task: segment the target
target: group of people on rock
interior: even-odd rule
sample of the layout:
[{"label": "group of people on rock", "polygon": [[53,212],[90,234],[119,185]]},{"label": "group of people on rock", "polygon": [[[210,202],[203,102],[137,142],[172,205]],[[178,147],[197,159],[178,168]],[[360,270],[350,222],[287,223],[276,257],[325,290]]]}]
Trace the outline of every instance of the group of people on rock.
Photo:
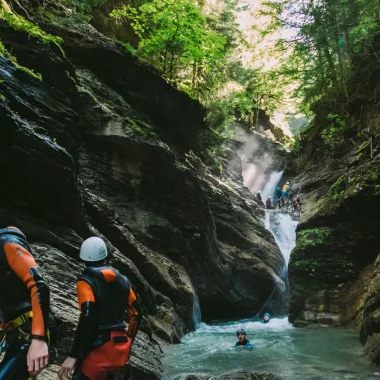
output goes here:
[{"label": "group of people on rock", "polygon": [[289,181],[284,184],[282,188],[278,186],[275,191],[275,203],[273,205],[272,196],[268,196],[264,204],[262,197],[260,189],[256,194],[256,198],[259,203],[263,208],[268,209],[275,209],[278,207],[280,209],[285,206],[285,199],[289,200],[290,203],[292,201],[293,211],[300,211],[302,202],[298,196],[293,202],[293,194],[294,190]]},{"label": "group of people on rock", "polygon": [[[235,344],[234,348],[241,347],[252,349],[256,347],[247,339],[247,335],[245,330],[241,328],[236,331],[236,335],[238,340]],[[269,323],[271,317],[269,313],[266,312],[264,315],[263,321],[260,323],[265,323],[263,324]]]},{"label": "group of people on rock", "polygon": [[[127,278],[106,262],[107,250],[105,242],[97,237],[91,237],[84,241],[80,249],[79,257],[87,266],[76,281],[79,307],[81,312],[74,341],[69,355],[62,365],[58,373],[59,379],[88,380],[112,380],[128,360],[131,348],[142,320],[142,314],[135,295]],[[49,364],[49,344],[55,321],[50,309],[50,287],[40,272],[24,234],[16,227],[0,228],[0,342],[6,353],[0,364],[0,380],[26,380],[33,379]],[[129,317],[129,323],[127,331],[124,322],[127,310]]]}]

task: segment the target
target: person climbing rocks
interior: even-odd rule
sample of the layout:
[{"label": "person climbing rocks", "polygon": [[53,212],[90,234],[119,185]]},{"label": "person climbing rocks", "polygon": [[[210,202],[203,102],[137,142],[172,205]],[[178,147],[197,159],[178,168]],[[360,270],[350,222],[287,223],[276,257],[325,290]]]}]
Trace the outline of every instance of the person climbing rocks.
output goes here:
[{"label": "person climbing rocks", "polygon": [[272,197],[270,196],[269,195],[266,201],[266,209],[274,209],[273,205],[272,204]]},{"label": "person climbing rocks", "polygon": [[48,343],[48,324],[50,304],[50,294],[49,287],[40,273],[24,234],[16,226],[0,229],[0,313],[2,317],[2,332],[4,341],[6,340],[6,353],[0,365],[0,380],[27,380],[36,376],[47,366],[49,354]]},{"label": "person climbing rocks", "polygon": [[271,317],[269,313],[267,312],[264,314],[263,321],[264,324],[269,323]]},{"label": "person climbing rocks", "polygon": [[250,342],[250,341],[246,339],[246,332],[244,329],[240,329],[236,331],[236,335],[238,340],[235,344],[234,348],[240,347],[244,347],[249,349],[253,349],[254,347]]},{"label": "person climbing rocks", "polygon": [[[58,374],[59,379],[66,379],[81,380],[113,380],[128,360],[132,344],[138,331],[142,318],[142,313],[128,279],[112,266],[106,264],[105,260],[108,254],[106,245],[103,240],[97,237],[91,237],[83,242],[80,251],[80,258],[86,263],[86,268],[79,277],[77,281],[77,289],[79,305],[81,312],[73,345],[70,354],[63,364]],[[126,310],[129,316],[129,326],[126,332],[124,322]]]},{"label": "person climbing rocks", "polygon": [[293,208],[294,212],[296,211],[300,211],[301,209],[302,202],[298,196],[297,198],[293,203]]},{"label": "person climbing rocks", "polygon": [[280,203],[282,196],[282,191],[280,186],[277,186],[276,190],[275,191],[276,201],[276,205],[275,207],[279,206],[279,208],[281,208],[281,204]]},{"label": "person climbing rocks", "polygon": [[291,200],[291,192],[294,192],[293,188],[291,187],[290,182],[286,182],[282,189],[282,196],[281,198],[282,202],[282,206],[284,206],[285,202],[285,197],[286,197]]},{"label": "person climbing rocks", "polygon": [[259,190],[256,194],[256,198],[259,203],[259,205],[265,208],[265,205],[263,201],[262,200],[261,191]]}]

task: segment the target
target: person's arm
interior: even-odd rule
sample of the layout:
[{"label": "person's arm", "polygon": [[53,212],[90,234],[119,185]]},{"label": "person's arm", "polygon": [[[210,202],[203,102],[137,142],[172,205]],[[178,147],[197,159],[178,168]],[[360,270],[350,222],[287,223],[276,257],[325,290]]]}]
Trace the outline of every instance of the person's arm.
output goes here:
[{"label": "person's arm", "polygon": [[129,316],[129,323],[128,327],[127,334],[132,340],[132,342],[135,338],[139,329],[142,319],[143,315],[140,306],[138,305],[136,296],[132,289],[130,289],[130,291],[127,304],[127,312]]},{"label": "person's arm", "polygon": [[79,280],[77,283],[77,291],[79,307],[81,312],[79,320],[73,345],[71,350],[69,356],[73,358],[77,358],[81,355],[86,355],[89,348],[96,333],[98,322],[95,310],[95,297],[91,285],[87,282],[83,280]]},{"label": "person's arm", "polygon": [[32,376],[36,376],[48,363],[48,349],[46,341],[47,333],[47,328],[50,306],[50,293],[49,288],[39,271],[36,263],[31,253],[18,244],[12,243],[5,243],[4,250],[8,264],[13,271],[23,282],[30,293],[31,304],[33,315],[32,320],[31,339],[31,344],[28,352],[27,359],[28,371]]},{"label": "person's arm", "polygon": [[97,318],[95,312],[95,298],[92,287],[86,281],[80,280],[77,283],[77,291],[79,306],[81,312],[72,348],[68,356],[62,365],[58,373],[59,380],[70,379],[73,373],[77,360],[78,356],[84,356],[88,351],[97,331]]}]

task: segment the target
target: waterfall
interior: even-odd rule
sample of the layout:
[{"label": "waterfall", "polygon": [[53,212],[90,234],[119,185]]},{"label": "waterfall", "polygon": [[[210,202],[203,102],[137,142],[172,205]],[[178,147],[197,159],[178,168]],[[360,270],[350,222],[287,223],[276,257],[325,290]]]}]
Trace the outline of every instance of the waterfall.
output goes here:
[{"label": "waterfall", "polygon": [[290,254],[296,244],[296,228],[299,222],[294,218],[292,214],[282,212],[278,210],[266,210],[266,228],[271,231],[279,248],[282,253],[287,265],[290,258]]},{"label": "waterfall", "polygon": [[194,289],[193,294],[193,307],[192,316],[194,324],[194,328],[197,329],[199,326],[201,322],[201,311],[200,306],[199,299]]},{"label": "waterfall", "polygon": [[[277,244],[287,264],[287,266],[290,258],[290,254],[296,244],[296,229],[298,222],[294,217],[294,215],[277,209],[278,210],[266,210],[265,223],[266,228],[270,231],[274,237]],[[262,192],[263,198],[264,201],[268,196],[273,194],[281,178],[283,172],[272,172]],[[275,199],[273,203],[275,206]]]},{"label": "waterfall", "polygon": [[273,195],[278,184],[282,176],[283,172],[284,171],[280,171],[278,172],[272,172],[269,178],[269,179],[262,190],[262,196],[264,203],[268,196],[273,196]]}]

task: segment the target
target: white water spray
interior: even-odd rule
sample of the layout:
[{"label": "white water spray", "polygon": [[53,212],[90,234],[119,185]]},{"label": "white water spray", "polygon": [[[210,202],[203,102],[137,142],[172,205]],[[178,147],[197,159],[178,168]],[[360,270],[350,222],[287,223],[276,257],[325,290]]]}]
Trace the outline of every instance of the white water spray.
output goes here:
[{"label": "white water spray", "polygon": [[279,171],[281,172],[272,172],[269,178],[269,179],[262,190],[262,195],[264,202],[268,197],[269,196],[273,196],[274,193],[277,186],[277,185],[282,177],[283,171]]},{"label": "white water spray", "polygon": [[283,255],[287,265],[289,261],[291,252],[296,244],[296,228],[298,224],[298,221],[294,219],[291,214],[273,210],[267,210],[266,213],[266,221],[265,219],[266,228],[271,231],[280,250]]},{"label": "white water spray", "polygon": [[[296,244],[296,229],[298,222],[294,217],[294,215],[289,213],[278,210],[266,210],[265,223],[266,228],[271,231],[280,250],[288,266],[291,252]],[[264,201],[268,196],[273,194],[281,178],[283,172],[273,172],[271,175],[262,192]],[[276,201],[275,199],[273,203],[275,205]]]}]

